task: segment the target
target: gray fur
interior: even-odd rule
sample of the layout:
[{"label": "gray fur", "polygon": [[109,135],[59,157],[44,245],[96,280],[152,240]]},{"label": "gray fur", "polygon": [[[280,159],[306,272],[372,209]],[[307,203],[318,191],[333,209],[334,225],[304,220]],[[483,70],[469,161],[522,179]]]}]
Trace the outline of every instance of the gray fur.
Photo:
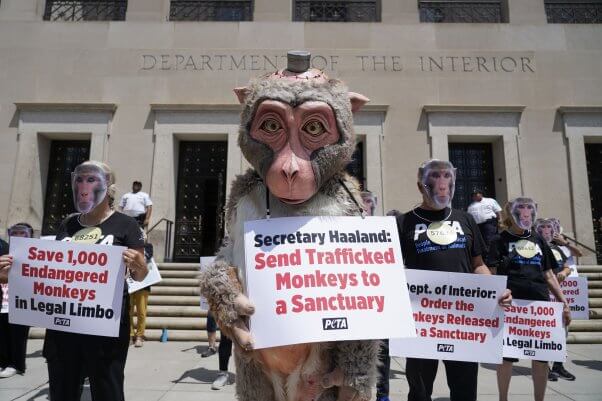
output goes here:
[{"label": "gray fur", "polygon": [[204,271],[200,275],[200,287],[201,293],[212,303],[217,320],[229,327],[234,321],[238,319],[238,314],[235,307],[235,298],[240,292],[238,288],[233,284],[231,279],[228,274],[230,267],[228,261],[218,260],[213,263],[210,268]]}]

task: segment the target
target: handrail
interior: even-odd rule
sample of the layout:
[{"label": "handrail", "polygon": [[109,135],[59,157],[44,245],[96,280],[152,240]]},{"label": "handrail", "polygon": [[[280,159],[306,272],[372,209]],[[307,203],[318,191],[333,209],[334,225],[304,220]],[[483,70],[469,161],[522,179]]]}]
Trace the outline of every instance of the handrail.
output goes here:
[{"label": "handrail", "polygon": [[171,245],[172,229],[174,222],[166,218],[162,218],[154,224],[151,228],[147,230],[147,236],[151,232],[161,223],[165,221],[166,225],[165,240],[164,257],[164,261],[171,261]]},{"label": "handrail", "polygon": [[565,234],[562,234],[564,237],[574,242],[580,246],[594,253],[595,254],[597,254],[597,251],[584,244],[573,238]]}]

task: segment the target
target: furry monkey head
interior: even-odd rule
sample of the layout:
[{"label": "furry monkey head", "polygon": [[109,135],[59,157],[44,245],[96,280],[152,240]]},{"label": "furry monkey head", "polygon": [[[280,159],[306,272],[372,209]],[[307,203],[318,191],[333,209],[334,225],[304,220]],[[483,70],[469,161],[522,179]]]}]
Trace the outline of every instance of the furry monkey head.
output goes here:
[{"label": "furry monkey head", "polygon": [[[291,67],[289,52],[289,68],[266,75],[251,82],[247,87],[234,89],[243,108],[239,136],[239,145],[245,157],[253,166],[264,181],[272,194],[285,203],[300,204],[311,198],[325,182],[347,165],[355,148],[352,113],[368,101],[366,97],[349,91],[341,81],[329,78],[321,71],[307,68],[295,69]],[[309,64],[309,53],[305,56]]]}]

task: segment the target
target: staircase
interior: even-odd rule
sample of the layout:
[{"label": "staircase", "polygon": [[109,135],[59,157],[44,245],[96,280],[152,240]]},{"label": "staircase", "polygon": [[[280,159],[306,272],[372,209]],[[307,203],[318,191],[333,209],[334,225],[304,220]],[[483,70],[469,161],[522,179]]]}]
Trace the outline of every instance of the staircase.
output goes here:
[{"label": "staircase", "polygon": [[588,277],[589,298],[590,316],[590,320],[576,320],[571,323],[567,342],[575,344],[602,344],[602,265],[580,265],[578,268],[579,275]]}]

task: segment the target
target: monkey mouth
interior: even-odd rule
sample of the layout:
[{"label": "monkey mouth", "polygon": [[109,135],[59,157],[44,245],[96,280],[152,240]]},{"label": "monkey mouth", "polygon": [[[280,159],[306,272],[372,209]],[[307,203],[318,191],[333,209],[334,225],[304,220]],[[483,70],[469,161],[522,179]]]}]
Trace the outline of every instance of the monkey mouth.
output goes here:
[{"label": "monkey mouth", "polygon": [[279,200],[285,203],[294,205],[299,204],[300,204],[306,201],[308,199],[296,199],[290,198],[278,197]]}]

